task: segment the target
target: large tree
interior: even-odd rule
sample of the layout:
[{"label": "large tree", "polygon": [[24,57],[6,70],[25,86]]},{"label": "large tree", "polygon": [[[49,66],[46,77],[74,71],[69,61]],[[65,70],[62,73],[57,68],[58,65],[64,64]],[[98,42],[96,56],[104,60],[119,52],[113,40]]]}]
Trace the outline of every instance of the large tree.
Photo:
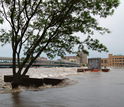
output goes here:
[{"label": "large tree", "polygon": [[[19,79],[20,78],[25,75],[32,64],[36,59],[38,57],[44,52],[48,57],[63,56],[67,53],[70,53],[78,51],[85,51],[85,47],[95,50],[102,51],[107,51],[107,48],[97,40],[92,38],[94,31],[98,31],[99,33],[103,33],[108,32],[108,29],[102,27],[98,24],[97,20],[98,16],[101,17],[105,18],[108,16],[113,14],[115,8],[119,5],[119,1],[117,0],[0,0],[0,22],[1,24],[8,23],[6,24],[5,24],[4,28],[1,29],[0,40],[3,44],[10,43],[11,43],[12,50],[13,66],[13,73],[14,77]],[[87,39],[83,40],[80,39],[80,37],[75,35],[77,32],[81,32],[83,37],[83,35],[88,35]],[[22,61],[20,55],[21,54],[23,53],[25,57],[24,57]],[[76,45],[79,47],[78,50],[73,49]]]}]

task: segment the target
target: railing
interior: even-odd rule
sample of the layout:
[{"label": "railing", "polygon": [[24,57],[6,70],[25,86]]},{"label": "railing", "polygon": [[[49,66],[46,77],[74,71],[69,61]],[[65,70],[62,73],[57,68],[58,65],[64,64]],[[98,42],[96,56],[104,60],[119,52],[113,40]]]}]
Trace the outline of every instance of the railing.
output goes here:
[{"label": "railing", "polygon": [[[33,63],[32,67],[79,67],[80,65],[76,63],[68,62],[56,61],[52,61],[46,60],[48,61],[42,61]],[[7,68],[5,67],[10,68],[12,68],[13,64],[9,62],[5,63],[7,62],[2,63],[4,62],[1,63],[0,61],[0,67],[3,68]]]}]

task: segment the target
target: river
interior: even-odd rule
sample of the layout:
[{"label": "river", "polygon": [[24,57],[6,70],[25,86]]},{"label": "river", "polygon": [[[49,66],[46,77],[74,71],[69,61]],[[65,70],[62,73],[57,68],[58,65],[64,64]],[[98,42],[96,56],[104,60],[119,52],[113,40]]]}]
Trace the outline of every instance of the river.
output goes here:
[{"label": "river", "polygon": [[49,88],[37,91],[27,90],[21,92],[9,93],[0,94],[0,107],[124,107],[124,69],[113,69],[109,72],[89,72],[81,73],[78,75],[69,76],[70,80],[76,81],[72,84],[64,87],[53,88]]}]

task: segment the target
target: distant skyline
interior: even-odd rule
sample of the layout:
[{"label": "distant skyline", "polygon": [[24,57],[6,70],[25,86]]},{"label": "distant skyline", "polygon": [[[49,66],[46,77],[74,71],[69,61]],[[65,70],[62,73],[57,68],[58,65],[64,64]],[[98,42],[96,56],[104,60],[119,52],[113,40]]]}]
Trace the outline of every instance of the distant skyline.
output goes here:
[{"label": "distant skyline", "polygon": [[[110,16],[105,19],[103,18],[98,20],[100,24],[101,25],[107,28],[110,28],[108,29],[112,32],[110,34],[100,35],[101,34],[96,34],[92,37],[99,39],[101,43],[103,43],[106,47],[107,45],[107,47],[109,51],[108,53],[103,53],[105,52],[100,53],[92,51],[90,51],[89,57],[108,57],[106,56],[110,53],[117,55],[119,54],[120,55],[124,55],[124,26],[123,28],[124,20],[124,0],[120,0],[120,2],[121,2],[119,6],[115,11],[114,15]],[[12,53],[12,52],[11,48],[9,44],[5,45],[4,47],[0,46],[0,57],[11,57]]]}]

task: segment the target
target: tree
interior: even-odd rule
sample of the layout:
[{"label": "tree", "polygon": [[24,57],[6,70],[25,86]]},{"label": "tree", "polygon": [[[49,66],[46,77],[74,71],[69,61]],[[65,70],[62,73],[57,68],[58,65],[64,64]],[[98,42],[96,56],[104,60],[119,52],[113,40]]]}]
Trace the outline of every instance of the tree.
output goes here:
[{"label": "tree", "polygon": [[[3,24],[7,22],[10,29],[6,29],[6,28],[1,29],[0,40],[3,44],[10,43],[11,43],[12,51],[13,51],[12,55],[13,59],[13,75],[15,79],[14,81],[13,79],[13,85],[15,81],[20,80],[21,77],[25,76],[31,66],[36,59],[38,57],[44,52],[49,57],[55,57],[56,55],[60,56],[64,56],[67,53],[72,53],[78,51],[73,49],[74,46],[77,45],[80,52],[81,51],[88,52],[84,49],[86,48],[100,51],[107,51],[107,48],[97,40],[92,38],[94,31],[98,31],[100,33],[110,32],[107,29],[100,26],[99,25],[95,16],[97,16],[105,18],[108,16],[113,14],[115,8],[119,5],[119,1],[117,0],[0,0],[0,23]],[[82,40],[74,34],[77,32],[81,32],[83,34],[88,35],[87,39],[86,40]],[[20,55],[22,53],[23,52],[25,57],[24,57],[22,61]]]}]

